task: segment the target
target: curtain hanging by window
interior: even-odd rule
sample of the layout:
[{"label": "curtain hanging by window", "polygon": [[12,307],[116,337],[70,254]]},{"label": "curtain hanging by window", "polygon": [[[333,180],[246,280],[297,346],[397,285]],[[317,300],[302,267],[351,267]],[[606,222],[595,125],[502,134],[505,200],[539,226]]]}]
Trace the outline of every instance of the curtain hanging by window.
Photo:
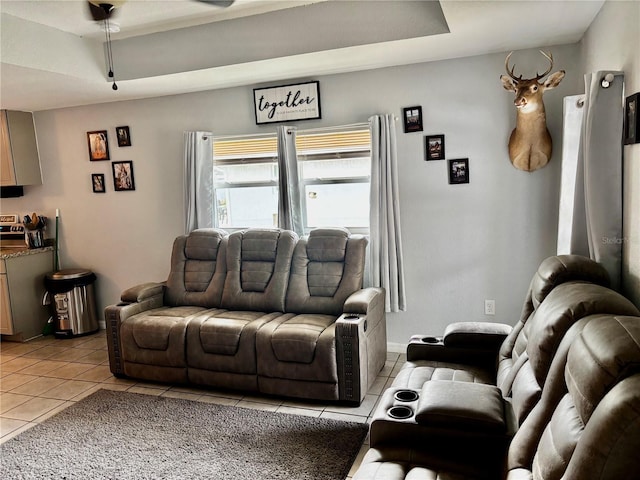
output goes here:
[{"label": "curtain hanging by window", "polygon": [[304,225],[302,215],[302,209],[300,197],[300,181],[298,171],[296,147],[296,129],[292,127],[279,126],[277,131],[278,157],[279,193],[278,198],[278,227],[285,229],[292,230],[300,236],[304,235]]},{"label": "curtain hanging by window", "polygon": [[[560,220],[563,224],[559,232],[558,250],[562,253],[572,253],[587,256],[602,264],[609,273],[613,289],[619,289],[621,280],[622,244],[622,152],[621,135],[624,115],[623,106],[624,74],[620,72],[599,72],[585,75],[585,95],[582,118],[576,117],[582,123],[577,162],[563,161],[563,177],[569,176],[575,184],[566,189],[564,178],[561,190],[561,205],[566,213]],[[614,80],[604,86],[602,80],[609,73],[614,74]],[[565,113],[565,132],[568,117]]]},{"label": "curtain hanging by window", "polygon": [[386,312],[406,311],[406,305],[401,232],[399,209],[399,195],[397,166],[396,133],[394,117],[390,114],[373,116],[369,120],[371,131],[371,173],[370,196],[370,243],[369,247],[370,285],[385,288],[386,294]]},{"label": "curtain hanging by window", "polygon": [[208,228],[213,227],[215,205],[213,183],[213,167],[212,134],[208,132],[196,132],[184,132],[184,184],[185,206],[185,235],[198,228]]}]

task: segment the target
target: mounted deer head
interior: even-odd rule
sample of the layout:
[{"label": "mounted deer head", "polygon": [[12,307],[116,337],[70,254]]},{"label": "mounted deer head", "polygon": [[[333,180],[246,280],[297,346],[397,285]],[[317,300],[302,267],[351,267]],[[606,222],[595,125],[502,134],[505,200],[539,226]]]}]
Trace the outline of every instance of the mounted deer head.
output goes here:
[{"label": "mounted deer head", "polygon": [[565,75],[564,69],[554,73],[545,80],[540,82],[551,70],[553,66],[553,56],[540,51],[550,62],[549,68],[542,74],[536,74],[535,78],[523,79],[521,74],[518,78],[514,73],[515,65],[509,70],[509,60],[513,52],[509,53],[505,61],[505,67],[508,75],[501,75],[503,87],[507,90],[515,92],[516,97],[514,101],[517,111],[516,128],[512,131],[509,141],[509,154],[512,164],[518,169],[531,172],[545,166],[550,160],[552,149],[552,140],[546,125],[546,117],[543,99],[543,93],[558,86]]}]

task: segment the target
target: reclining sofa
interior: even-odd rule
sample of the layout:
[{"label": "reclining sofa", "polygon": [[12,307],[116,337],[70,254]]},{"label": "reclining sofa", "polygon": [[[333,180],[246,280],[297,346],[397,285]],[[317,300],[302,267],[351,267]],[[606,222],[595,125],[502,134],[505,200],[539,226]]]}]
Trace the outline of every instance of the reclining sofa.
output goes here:
[{"label": "reclining sofa", "polygon": [[513,326],[476,323],[450,324],[443,337],[415,336],[407,348],[408,360],[389,389],[382,395],[371,422],[370,449],[353,480],[488,479],[544,479],[633,478],[640,469],[640,458],[631,453],[640,445],[640,334],[640,311],[624,297],[606,287],[609,277],[599,264],[580,256],[556,256],[544,261],[533,277],[520,320]]},{"label": "reclining sofa", "polygon": [[105,309],[110,367],[114,375],[164,382],[228,388],[282,396],[359,404],[386,361],[386,331],[384,290],[380,288],[362,288],[367,240],[340,228],[315,229],[307,236],[300,238],[293,232],[279,229],[249,229],[229,234],[221,229],[200,229],[174,240],[170,273],[166,282],[143,284],[124,290],[120,302]]}]

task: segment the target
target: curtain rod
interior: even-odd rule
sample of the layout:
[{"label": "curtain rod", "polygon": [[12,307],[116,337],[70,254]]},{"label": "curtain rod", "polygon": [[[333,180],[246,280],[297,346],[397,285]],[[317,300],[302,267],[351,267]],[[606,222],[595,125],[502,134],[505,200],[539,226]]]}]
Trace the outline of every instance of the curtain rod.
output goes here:
[{"label": "curtain rod", "polygon": [[[356,123],[343,125],[324,127],[320,127],[309,129],[297,130],[297,133],[308,134],[331,131],[354,128],[369,128],[369,122]],[[276,133],[275,131],[267,133],[246,134],[232,135],[222,135],[218,136],[214,135],[204,135],[203,139],[211,138],[215,137],[221,139],[229,140],[234,139],[268,137],[273,137]],[[393,116],[395,122],[399,119],[395,116]]]},{"label": "curtain rod", "polygon": [[307,134],[323,132],[339,130],[361,128],[369,128],[369,122],[362,122],[358,123],[344,125],[312,128],[312,129],[297,130],[297,133],[302,134]]}]

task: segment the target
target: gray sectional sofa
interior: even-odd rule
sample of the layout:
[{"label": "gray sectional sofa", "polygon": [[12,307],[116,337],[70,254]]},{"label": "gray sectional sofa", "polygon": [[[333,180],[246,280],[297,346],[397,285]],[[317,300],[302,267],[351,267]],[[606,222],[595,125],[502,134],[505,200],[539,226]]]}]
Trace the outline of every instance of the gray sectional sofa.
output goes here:
[{"label": "gray sectional sofa", "polygon": [[555,256],[544,261],[534,276],[520,318],[513,326],[477,323],[457,323],[449,325],[442,338],[416,334],[407,348],[407,361],[378,403],[370,428],[370,448],[353,480],[508,479],[568,480],[637,478],[640,467],[640,365],[640,312],[628,299],[608,288],[608,275],[599,264],[580,256]]},{"label": "gray sectional sofa", "polygon": [[171,270],[167,282],[142,284],[123,291],[120,304],[106,307],[105,314],[111,372],[115,375],[163,382],[193,384],[242,390],[298,398],[360,403],[386,361],[386,327],[383,288],[362,288],[367,240],[340,228],[315,229],[302,239],[290,231],[278,229],[249,229],[228,234],[220,229],[201,229],[175,239],[171,260]]}]

